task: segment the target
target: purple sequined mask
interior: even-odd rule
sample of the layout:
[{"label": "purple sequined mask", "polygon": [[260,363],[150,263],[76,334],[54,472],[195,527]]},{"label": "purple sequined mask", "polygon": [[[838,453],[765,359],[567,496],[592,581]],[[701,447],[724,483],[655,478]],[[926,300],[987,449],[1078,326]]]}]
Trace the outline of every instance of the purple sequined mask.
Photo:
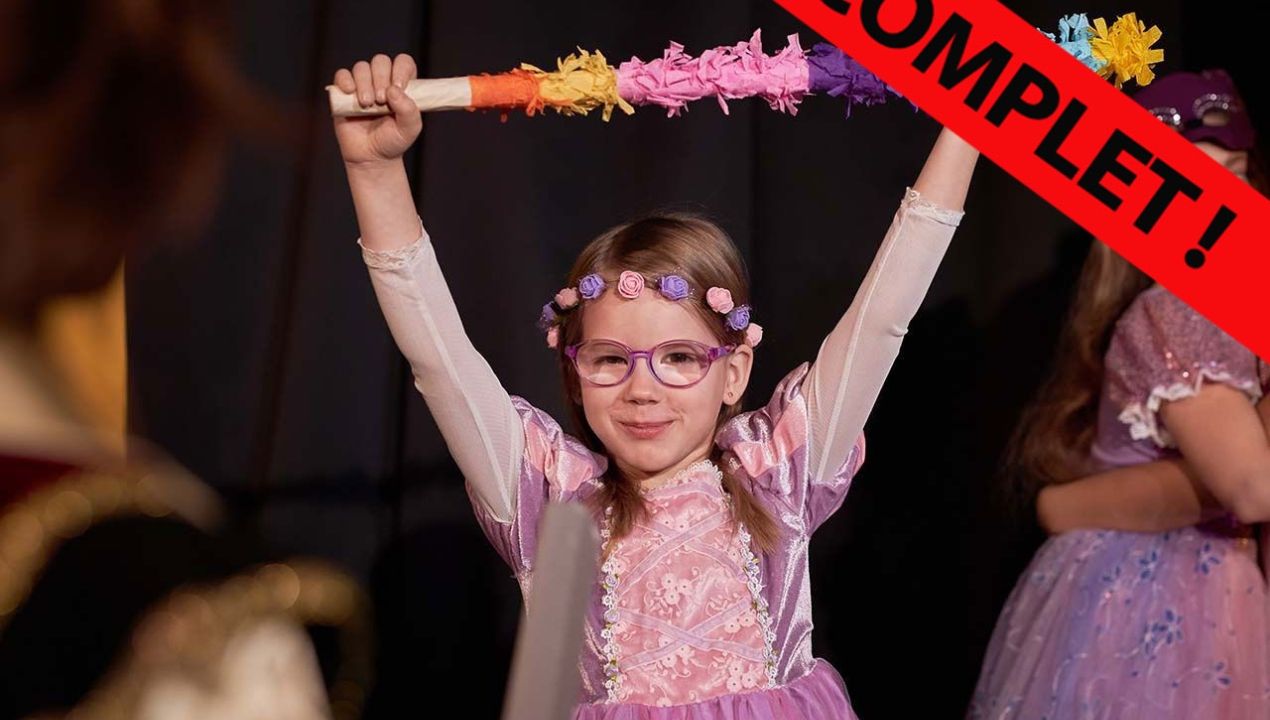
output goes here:
[{"label": "purple sequined mask", "polygon": [[1208,70],[1201,73],[1177,72],[1160,78],[1150,85],[1134,94],[1133,99],[1162,121],[1177,130],[1191,142],[1210,141],[1232,151],[1249,151],[1255,143],[1255,132],[1243,102],[1231,78],[1224,70]]}]

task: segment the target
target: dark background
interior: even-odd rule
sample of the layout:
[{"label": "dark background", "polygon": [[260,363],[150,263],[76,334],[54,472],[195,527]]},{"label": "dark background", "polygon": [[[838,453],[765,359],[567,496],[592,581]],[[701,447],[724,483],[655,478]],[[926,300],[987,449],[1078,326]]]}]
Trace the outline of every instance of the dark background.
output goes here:
[{"label": "dark background", "polygon": [[[425,77],[498,72],[524,61],[546,67],[577,46],[602,49],[614,65],[630,56],[657,57],[672,38],[692,51],[744,40],[760,26],[769,52],[797,31],[805,48],[820,39],[770,1],[588,2],[237,1],[239,60],[246,75],[291,111],[290,148],[236,147],[217,212],[204,235],[129,259],[130,413],[134,431],[159,443],[230,498],[249,526],[276,550],[334,558],[366,581],[374,594],[379,627],[379,680],[370,697],[371,718],[456,704],[473,717],[497,716],[520,607],[516,583],[479,533],[457,472],[379,314],[357,247],[355,220],[320,89],[337,69],[378,52],[415,54]],[[797,118],[774,113],[759,101],[733,101],[729,118],[707,101],[672,121],[653,108],[612,120],[457,113],[427,116],[421,145],[407,157],[421,209],[469,333],[509,390],[553,412],[561,411],[554,362],[533,322],[583,244],[610,224],[658,207],[707,212],[732,233],[751,267],[757,320],[767,328],[747,406],[760,405],[787,370],[810,358],[854,294],[906,185],[914,180],[939,126],[902,102],[857,111],[849,120],[832,98],[807,98]],[[1014,517],[994,502],[994,467],[1019,411],[1048,367],[1067,299],[1090,238],[1029,191],[984,160],[978,171],[961,227],[868,425],[869,457],[843,510],[820,530],[812,552],[817,651],[844,674],[857,712],[865,718],[959,717],[967,703],[997,611],[1041,537],[1028,516]],[[1165,70],[1227,66],[1238,81],[1255,116],[1270,117],[1251,48],[1264,22],[1205,11],[1218,4],[1175,1],[1060,3],[1033,0],[1005,3],[1031,23],[1055,31],[1061,14],[1078,10],[1110,19],[1129,10],[1164,29]]]}]

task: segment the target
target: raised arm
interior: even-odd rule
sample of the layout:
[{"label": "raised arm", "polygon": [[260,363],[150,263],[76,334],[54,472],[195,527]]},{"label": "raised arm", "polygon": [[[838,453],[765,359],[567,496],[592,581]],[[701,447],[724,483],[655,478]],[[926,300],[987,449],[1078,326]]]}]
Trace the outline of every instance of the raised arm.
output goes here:
[{"label": "raised arm", "polygon": [[334,83],[357,98],[362,106],[387,102],[394,115],[369,118],[336,118],[334,123],[358,219],[363,253],[379,303],[395,341],[411,365],[417,389],[423,396],[455,460],[486,511],[499,522],[510,522],[515,508],[517,482],[525,431],[506,391],[466,335],[428,237],[419,220],[401,157],[421,132],[420,111],[401,89],[417,72],[410,56],[400,55],[394,60],[379,54],[373,59],[336,72]]},{"label": "raised arm", "polygon": [[921,304],[960,220],[967,190],[979,152],[946,129],[941,132],[915,184],[902,203],[865,278],[844,316],[822,345],[804,386],[811,420],[810,469],[813,478],[822,478],[838,469],[846,459],[864,424],[900,349],[908,324]]}]

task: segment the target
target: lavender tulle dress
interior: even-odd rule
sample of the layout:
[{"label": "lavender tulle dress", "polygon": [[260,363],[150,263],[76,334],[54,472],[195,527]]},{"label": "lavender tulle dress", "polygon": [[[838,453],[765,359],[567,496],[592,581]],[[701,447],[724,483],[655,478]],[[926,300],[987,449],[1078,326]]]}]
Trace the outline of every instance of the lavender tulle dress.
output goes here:
[{"label": "lavender tulle dress", "polygon": [[[806,401],[800,389],[808,368],[804,364],[784,379],[765,408],[735,417],[716,435],[726,471],[738,474],[780,527],[782,541],[772,552],[756,552],[746,529],[734,532],[720,468],[706,460],[685,469],[669,482],[644,494],[651,517],[615,544],[599,574],[586,620],[584,648],[579,661],[583,692],[573,717],[586,720],[854,719],[841,677],[829,664],[812,656],[808,542],[813,531],[840,506],[865,453],[861,435],[842,467],[827,478],[810,478],[806,465],[809,425]],[[563,432],[551,417],[519,398],[512,399],[527,432],[518,499],[512,522],[502,524],[473,499],[478,519],[494,547],[513,569],[529,605],[533,602],[532,578],[539,519],[548,501],[583,502],[597,490],[606,461]],[[602,535],[608,523],[599,517]]]},{"label": "lavender tulle dress", "polygon": [[[1159,534],[1088,530],[1070,532],[1050,538],[1035,555],[1003,609],[990,644],[968,716],[975,719],[1232,720],[1270,719],[1265,580],[1258,566],[1252,529],[1227,520]],[[1176,446],[1157,414],[1161,402],[1194,395],[1204,383],[1224,383],[1258,400],[1267,381],[1265,367],[1254,355],[1158,285],[1142,293],[1118,321],[1108,353],[1097,433],[1091,455],[1097,470],[1122,467],[1176,455]]]}]

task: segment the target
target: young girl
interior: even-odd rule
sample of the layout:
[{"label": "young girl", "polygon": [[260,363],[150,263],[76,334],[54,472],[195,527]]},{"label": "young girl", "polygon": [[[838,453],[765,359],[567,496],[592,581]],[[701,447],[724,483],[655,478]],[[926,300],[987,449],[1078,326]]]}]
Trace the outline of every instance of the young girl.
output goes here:
[{"label": "young girl", "polygon": [[840,505],[864,456],[863,425],[954,231],[978,152],[944,130],[912,190],[908,192],[853,303],[816,358],[787,375],[763,410],[739,413],[762,328],[751,322],[745,273],[736,247],[716,225],[694,217],[663,214],[620,225],[597,237],[579,256],[565,286],[542,311],[548,343],[556,348],[578,438],[567,435],[553,418],[506,392],[465,335],[426,233],[422,232],[400,157],[420,133],[420,114],[401,89],[416,71],[409,56],[380,56],[336,73],[334,83],[366,105],[387,102],[393,116],[334,122],[357,212],[366,262],[385,317],[468,484],[479,521],[531,601],[538,520],[547,502],[583,502],[593,506],[605,543],[579,665],[584,687],[576,718],[854,718],[840,676],[812,655],[808,539]]},{"label": "young girl", "polygon": [[[1056,372],[1022,422],[1012,447],[1010,469],[1022,482],[1051,483],[1040,494],[1038,517],[1054,535],[1038,552],[1006,604],[992,639],[970,711],[971,718],[1081,718],[1246,719],[1270,717],[1266,584],[1259,569],[1251,524],[1270,519],[1270,442],[1254,402],[1261,398],[1270,374],[1258,358],[1174,296],[1096,242],[1085,266]],[[1219,72],[1168,75],[1134,97],[1237,175],[1247,179],[1253,128],[1227,75]],[[1084,473],[1122,467],[1122,474],[1065,483]],[[1214,518],[1204,507],[1211,497],[1234,514]]]}]

